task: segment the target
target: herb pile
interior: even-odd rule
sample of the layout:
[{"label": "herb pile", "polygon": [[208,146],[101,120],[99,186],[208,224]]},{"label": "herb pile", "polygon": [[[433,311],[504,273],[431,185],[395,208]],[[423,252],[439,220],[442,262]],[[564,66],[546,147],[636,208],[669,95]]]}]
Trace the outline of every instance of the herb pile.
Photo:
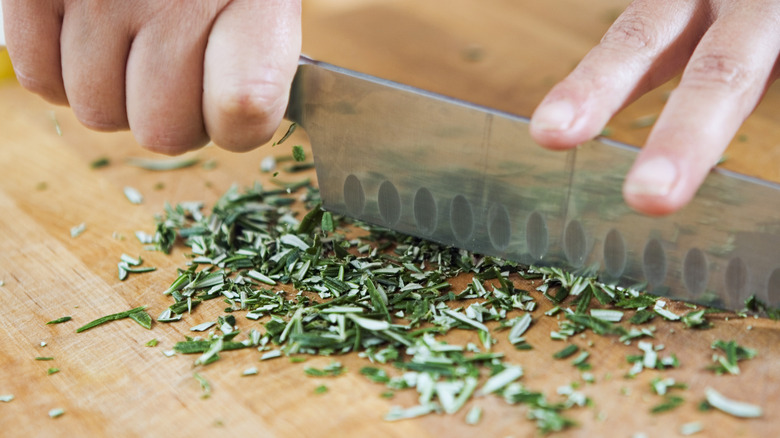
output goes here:
[{"label": "herb pile", "polygon": [[[658,317],[684,321],[689,328],[707,328],[706,312],[695,310],[680,316],[667,309],[664,301],[640,292],[601,284],[593,278],[575,276],[554,268],[531,268],[491,257],[485,257],[331,215],[318,206],[318,192],[307,184],[267,191],[257,184],[243,191],[233,186],[206,215],[200,202],[166,206],[164,215],[158,217],[154,235],[143,236],[145,242],[167,253],[181,240],[191,249],[191,260],[165,292],[174,301],[156,320],[173,323],[205,301],[218,299],[227,304],[224,315],[190,329],[205,334],[178,342],[170,353],[196,354],[195,365],[210,365],[228,351],[253,347],[261,352],[261,360],[298,355],[336,355],[355,352],[372,362],[359,371],[369,379],[388,387],[383,396],[391,397],[398,390],[416,390],[419,395],[417,406],[392,408],[384,418],[391,421],[435,413],[455,414],[475,395],[499,394],[507,403],[527,405],[527,414],[543,433],[559,431],[575,424],[564,412],[591,402],[575,385],[561,386],[554,401],[522,383],[523,366],[505,361],[503,353],[492,351],[494,343],[505,340],[520,350],[533,348],[522,336],[535,323],[531,314],[538,306],[532,293],[515,287],[514,277],[540,280],[539,292],[556,305],[546,315],[564,314],[550,338],[564,341],[587,330],[600,335],[617,337],[623,343],[653,336],[653,328],[633,326]],[[680,366],[675,354],[661,356],[662,346],[643,340],[637,343],[640,354],[628,356],[630,378],[647,369],[663,369]],[[684,402],[677,393],[686,385],[666,379],[654,381],[651,390],[664,399],[651,412],[670,411]],[[715,345],[727,354],[719,359],[717,372],[733,372],[737,360],[748,359],[756,353],[731,344]],[[553,357],[570,360],[588,382],[589,354],[570,343]],[[441,337],[453,329],[475,330],[480,343],[450,344]],[[292,192],[306,188],[301,199],[311,211],[299,221],[294,214]],[[306,368],[307,375],[336,376],[345,371],[336,360],[325,369]],[[452,290],[451,278],[470,274],[471,282],[462,290]],[[482,409],[475,405],[466,415],[467,424],[479,423]],[[256,323],[242,335],[238,315]],[[633,310],[628,327],[621,323],[625,312],[614,308]],[[211,388],[202,376],[196,375],[207,398]],[[748,406],[747,413],[760,416],[760,408]],[[723,406],[722,400],[713,396],[711,406]],[[591,308],[594,301],[611,309]],[[243,372],[244,376],[257,373],[255,367]],[[323,384],[314,391],[319,394],[328,390]],[[388,364],[397,369],[391,377]]]},{"label": "herb pile", "polygon": [[[508,340],[519,348],[530,348],[521,335],[533,323],[529,312],[537,307],[529,292],[515,288],[510,275],[542,279],[544,271],[533,272],[514,263],[474,254],[362,224],[348,224],[346,219],[336,218],[316,205],[318,193],[309,187],[304,201],[314,208],[300,221],[294,218],[287,189],[265,191],[257,184],[241,193],[235,187],[216,203],[210,216],[203,213],[201,204],[192,203],[166,207],[165,215],[159,218],[153,240],[162,251],[168,252],[180,237],[192,250],[191,262],[165,292],[175,302],[156,319],[162,322],[176,321],[206,300],[220,299],[227,303],[226,315],[192,328],[195,332],[216,328],[205,337],[191,338],[175,344],[175,352],[199,355],[194,364],[206,365],[218,360],[225,351],[253,347],[263,352],[261,359],[302,354],[332,355],[356,352],[377,364],[391,364],[402,371],[398,377],[390,377],[384,369],[366,365],[360,372],[392,391],[414,388],[420,393],[419,405],[408,408],[395,408],[386,415],[386,420],[398,420],[436,412],[457,413],[474,394],[498,393],[508,402],[529,404],[529,415],[544,432],[560,430],[575,423],[562,415],[566,409],[587,404],[587,397],[573,390],[562,402],[549,402],[542,393],[530,390],[518,382],[524,373],[521,366],[504,362],[503,353],[491,352],[498,331],[508,329]],[[480,344],[454,345],[436,338],[454,329],[476,330]],[[243,311],[248,320],[263,320],[264,331],[252,327],[240,341],[236,311]],[[449,280],[465,272],[474,275],[470,284],[462,291],[453,291]],[[329,370],[305,369],[309,375],[335,375],[343,371],[338,363]],[[364,238],[347,238],[348,225],[358,226],[369,233]],[[575,334],[587,326],[572,321],[566,328]],[[494,331],[485,324],[491,321],[500,322]],[[523,315],[507,319],[509,312],[519,312]],[[477,421],[477,411],[469,414],[470,421]],[[548,277],[547,284],[555,287],[554,277]],[[294,292],[281,285],[292,284]]]}]

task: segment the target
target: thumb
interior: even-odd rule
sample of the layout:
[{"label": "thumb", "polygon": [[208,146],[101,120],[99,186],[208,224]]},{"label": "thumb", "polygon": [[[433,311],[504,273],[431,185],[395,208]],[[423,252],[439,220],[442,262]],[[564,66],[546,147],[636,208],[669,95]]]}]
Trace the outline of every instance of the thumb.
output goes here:
[{"label": "thumb", "polygon": [[255,0],[235,0],[226,5],[214,22],[205,52],[203,105],[204,121],[208,134],[217,145],[232,151],[247,151],[269,141],[282,119],[288,101],[291,82],[296,70],[301,44],[301,9],[300,0],[273,0],[259,2]]}]

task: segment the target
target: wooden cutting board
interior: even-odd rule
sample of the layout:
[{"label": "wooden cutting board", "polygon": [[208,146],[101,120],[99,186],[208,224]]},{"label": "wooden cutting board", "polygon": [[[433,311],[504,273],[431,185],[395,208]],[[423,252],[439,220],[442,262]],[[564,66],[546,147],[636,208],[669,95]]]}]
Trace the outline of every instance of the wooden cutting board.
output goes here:
[{"label": "wooden cutting board", "polygon": [[[185,261],[183,250],[168,255],[144,251],[132,234],[137,230],[153,231],[153,214],[162,211],[165,201],[203,200],[209,206],[232,184],[247,185],[267,177],[257,170],[262,157],[280,152],[269,147],[238,156],[210,147],[193,154],[203,161],[217,164],[159,173],[123,165],[128,156],[147,156],[127,133],[110,134],[90,132],[79,125],[67,108],[53,108],[9,81],[0,83],[0,316],[0,394],[14,394],[14,401],[0,404],[2,436],[154,436],[403,437],[532,436],[536,434],[523,406],[510,406],[494,396],[473,400],[486,411],[478,427],[464,424],[465,409],[454,416],[436,415],[391,424],[381,419],[392,405],[413,406],[415,395],[402,392],[390,401],[379,396],[385,390],[357,373],[366,361],[352,354],[339,358],[349,371],[336,379],[306,377],[303,366],[324,366],[332,359],[315,357],[302,364],[282,359],[260,362],[255,350],[232,352],[211,366],[192,368],[193,357],[163,355],[195,325],[221,315],[220,303],[206,304],[177,324],[156,324],[150,332],[125,319],[76,335],[75,328],[97,317],[145,304],[155,316],[171,303],[162,294]],[[494,1],[489,3],[464,0],[306,0],[304,7],[304,52],[318,59],[527,116],[553,83],[565,75],[599,38],[626,3],[622,0]],[[700,436],[775,436],[780,405],[780,324],[769,320],[717,315],[714,330],[689,331],[680,324],[656,321],[656,342],[680,358],[681,368],[663,373],[647,371],[635,379],[623,378],[629,367],[624,358],[638,348],[590,334],[572,341],[591,351],[595,383],[581,386],[594,405],[570,411],[580,425],[563,436],[676,436],[681,424],[700,420],[706,429]],[[725,167],[780,182],[780,87],[774,86],[730,147]],[[518,353],[500,341],[496,349],[525,368],[524,384],[555,399],[556,388],[582,379],[569,360],[557,361],[550,356],[564,345],[548,338],[558,321],[541,315],[549,305],[539,295],[538,321],[527,336],[535,350]],[[636,118],[659,113],[671,84],[641,99],[610,122],[614,139],[641,145],[649,129],[631,127]],[[758,358],[742,363],[739,376],[716,376],[705,369],[712,355],[711,342],[731,339],[759,351]],[[758,420],[741,420],[719,412],[699,413],[696,408],[708,385],[729,396],[761,405],[766,415]],[[651,378],[666,375],[688,384],[684,405],[668,414],[651,415],[648,410],[661,399],[648,388]],[[140,255],[158,271],[118,281],[115,267],[121,254]],[[121,190],[130,184],[146,196],[142,205],[129,204]],[[194,371],[208,379],[214,389],[210,398],[203,399]],[[72,322],[50,326],[44,322],[66,315],[74,317]],[[70,228],[85,222],[87,230],[77,238],[70,237]],[[110,166],[92,170],[90,162],[107,156]],[[453,333],[447,340],[464,343],[472,333]],[[64,416],[52,420],[47,413],[51,408],[65,408]],[[241,377],[241,372],[252,365],[259,368],[258,376]],[[316,396],[314,387],[327,384],[329,392]],[[160,341],[158,348],[144,346],[152,337]],[[305,134],[296,132],[294,142],[306,143]],[[250,322],[239,318],[241,329],[248,330]],[[38,356],[53,356],[53,361],[35,361]],[[60,368],[58,374],[46,375],[49,367]],[[682,303],[672,303],[679,312],[687,309]]]}]

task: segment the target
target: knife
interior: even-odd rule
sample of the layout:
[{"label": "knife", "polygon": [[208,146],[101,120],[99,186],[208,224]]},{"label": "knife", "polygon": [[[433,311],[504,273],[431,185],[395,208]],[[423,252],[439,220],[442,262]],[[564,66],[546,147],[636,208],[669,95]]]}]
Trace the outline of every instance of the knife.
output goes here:
[{"label": "knife", "polygon": [[600,137],[565,152],[545,150],[531,139],[526,118],[487,108],[302,57],[292,87],[286,118],[300,125],[310,138],[324,209],[411,235],[485,255],[494,256],[529,265],[558,267],[576,274],[597,275],[602,282],[627,287],[639,285],[654,294],[705,305],[739,311],[751,297],[772,308],[780,308],[780,185],[719,169],[713,170],[690,204],[677,213],[663,217],[648,217],[631,210],[622,199],[621,184],[637,153],[636,148]]}]

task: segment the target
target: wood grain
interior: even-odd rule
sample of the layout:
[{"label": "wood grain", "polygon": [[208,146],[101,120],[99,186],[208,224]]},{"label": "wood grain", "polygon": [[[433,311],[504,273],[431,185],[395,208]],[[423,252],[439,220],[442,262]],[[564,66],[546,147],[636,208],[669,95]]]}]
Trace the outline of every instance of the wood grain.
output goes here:
[{"label": "wood grain", "polygon": [[[125,319],[76,335],[75,328],[97,317],[146,304],[154,317],[171,303],[162,294],[185,261],[181,249],[169,255],[145,251],[132,235],[137,230],[153,231],[152,215],[162,211],[165,201],[203,200],[209,206],[232,184],[247,185],[267,177],[257,170],[262,156],[281,153],[269,147],[238,156],[209,147],[193,155],[218,163],[213,171],[200,166],[169,172],[151,172],[122,164],[127,156],[147,156],[127,133],[95,133],[81,127],[67,108],[53,108],[8,81],[0,83],[0,244],[0,394],[15,394],[14,401],[0,404],[0,436],[123,436],[404,437],[534,436],[536,432],[523,406],[509,406],[496,397],[477,398],[455,416],[436,415],[390,424],[381,419],[392,405],[413,406],[414,394],[401,392],[392,401],[379,397],[384,388],[370,382],[356,372],[367,362],[355,355],[339,357],[349,371],[339,378],[310,378],[303,373],[304,365],[325,366],[331,358],[312,358],[300,365],[282,359],[260,362],[257,351],[235,351],[211,366],[192,368],[193,357],[162,355],[189,332],[189,327],[221,315],[221,303],[209,302],[177,324],[156,323],[150,332]],[[311,0],[304,4],[304,51],[314,58],[527,116],[551,85],[564,76],[598,39],[626,2],[622,0],[497,1]],[[626,355],[639,353],[636,347],[590,334],[572,341],[590,351],[596,383],[582,386],[594,406],[571,411],[581,425],[561,436],[676,436],[681,423],[700,420],[706,429],[700,436],[774,436],[780,423],[775,416],[780,409],[780,325],[770,320],[716,316],[716,328],[706,331],[685,330],[681,324],[656,321],[656,342],[681,359],[681,368],[663,373],[650,371],[626,380]],[[733,141],[726,167],[780,182],[780,124],[777,119],[780,91],[776,85],[740,131],[747,139]],[[541,316],[550,305],[540,296],[541,309],[533,313],[536,320],[526,339],[536,348],[529,352],[516,352],[501,341],[495,348],[525,368],[524,384],[555,398],[556,387],[582,379],[569,360],[555,361],[550,356],[564,345],[549,339],[549,331],[557,329],[557,319]],[[611,121],[615,139],[641,145],[649,129],[631,129],[634,118],[659,112],[672,83],[634,103]],[[741,364],[742,375],[717,377],[705,369],[712,354],[710,344],[717,339],[731,339],[759,351],[759,357]],[[761,420],[739,420],[718,412],[700,413],[695,409],[708,385],[728,395],[762,405],[766,414]],[[655,376],[670,376],[689,385],[684,406],[670,413],[652,416],[648,410],[661,399],[650,392],[649,382]],[[118,281],[115,268],[121,253],[141,256],[158,271]],[[478,428],[464,424],[465,411],[476,403],[486,410]],[[129,184],[146,195],[143,205],[130,205],[121,192]],[[201,373],[213,386],[212,397],[203,400],[193,372]],[[452,343],[473,340],[473,332],[456,332],[447,337]],[[91,170],[89,163],[99,157],[109,157],[110,166]],[[85,221],[85,234],[73,239],[68,230]],[[66,315],[74,316],[71,322],[50,326],[44,322]],[[66,415],[51,420],[46,413],[57,406],[66,409]],[[241,371],[255,365],[259,375],[241,378]],[[327,394],[313,394],[320,383],[329,386]],[[297,133],[291,143],[306,143],[305,133]],[[239,317],[239,327],[246,331],[252,323]],[[160,341],[158,348],[144,346],[152,337]],[[56,135],[53,118],[57,118],[63,136]],[[35,361],[36,356],[53,356],[54,361]],[[47,376],[48,367],[59,367],[61,372]],[[672,303],[679,312],[687,309],[682,303]]]}]

